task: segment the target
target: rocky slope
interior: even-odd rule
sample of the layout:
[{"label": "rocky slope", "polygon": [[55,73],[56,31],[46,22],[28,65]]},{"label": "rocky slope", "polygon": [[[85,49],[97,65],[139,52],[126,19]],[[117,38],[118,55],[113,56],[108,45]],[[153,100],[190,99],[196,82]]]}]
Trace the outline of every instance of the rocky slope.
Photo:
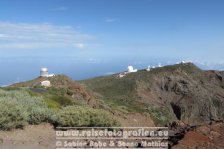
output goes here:
[{"label": "rocky slope", "polygon": [[211,121],[212,120],[224,119],[224,72],[214,71],[203,71],[190,62],[185,64],[181,64],[153,69],[149,72],[142,70],[136,73],[131,73],[120,79],[117,74],[110,76],[102,77],[81,81],[84,84],[95,93],[95,97],[101,99],[105,102],[106,101],[112,105],[116,106],[118,105],[129,111],[142,112],[146,112],[150,113],[153,120],[163,124],[167,123],[168,121],[179,120],[192,125]]},{"label": "rocky slope", "polygon": [[172,147],[172,149],[186,149],[184,148],[191,149],[220,149],[224,148],[224,144],[223,139],[224,141],[224,134],[223,136],[224,130],[224,125],[223,121],[212,121],[211,123],[195,126],[188,126],[180,122],[175,124],[170,127],[170,140],[169,138],[170,143],[170,147]]},{"label": "rocky slope", "polygon": [[[148,72],[144,70],[141,70],[135,73],[131,73],[120,79],[117,74],[103,77],[99,77],[77,82],[64,75],[58,75],[53,77],[47,78],[40,77],[36,79],[26,82],[15,84],[11,87],[29,87],[31,91],[40,93],[49,92],[61,97],[67,97],[72,100],[85,103],[91,106],[106,109],[118,117],[123,121],[127,120],[131,122],[135,125],[133,120],[128,118],[134,115],[139,114],[140,119],[147,119],[151,122],[149,126],[160,125],[166,125],[175,120],[180,120],[187,124],[195,125],[213,120],[219,120],[224,118],[224,72],[218,71],[203,71],[191,63],[186,63],[184,64],[180,64],[152,69],[152,70]],[[40,81],[49,80],[52,86],[49,88],[44,88],[40,86]]]}]

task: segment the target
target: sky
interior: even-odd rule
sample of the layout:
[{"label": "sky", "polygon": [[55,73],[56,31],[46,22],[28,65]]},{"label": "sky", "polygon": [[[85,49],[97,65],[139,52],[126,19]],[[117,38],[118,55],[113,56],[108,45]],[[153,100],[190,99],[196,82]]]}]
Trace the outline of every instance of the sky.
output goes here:
[{"label": "sky", "polygon": [[0,0],[0,63],[5,64],[12,61],[16,63],[18,59],[24,63],[34,61],[39,64],[48,63],[43,60],[50,59],[55,62],[58,60],[68,63],[70,60],[79,62],[79,66],[83,63],[98,63],[115,62],[119,63],[126,62],[129,64],[142,63],[146,63],[151,59],[160,59],[169,61],[179,59],[189,60],[204,64],[224,64],[224,0]]}]

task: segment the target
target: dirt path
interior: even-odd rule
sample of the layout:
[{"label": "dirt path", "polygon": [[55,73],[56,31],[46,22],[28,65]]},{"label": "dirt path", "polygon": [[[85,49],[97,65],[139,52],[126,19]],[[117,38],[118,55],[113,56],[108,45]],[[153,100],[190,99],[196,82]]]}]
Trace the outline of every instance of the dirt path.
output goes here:
[{"label": "dirt path", "polygon": [[10,131],[0,131],[0,149],[55,149],[55,131],[51,125],[49,124],[43,124],[39,125],[30,125],[26,127],[22,130],[19,129]]},{"label": "dirt path", "polygon": [[[56,148],[55,143],[56,145],[55,131],[52,125],[45,123],[47,124],[33,125],[29,125],[27,126],[23,129],[17,129],[10,131],[0,131],[0,149],[54,149]],[[126,114],[119,117],[118,118],[122,125],[127,127],[128,126],[136,126],[134,127],[146,126],[150,127],[155,126],[153,122],[148,116],[140,114]]]}]

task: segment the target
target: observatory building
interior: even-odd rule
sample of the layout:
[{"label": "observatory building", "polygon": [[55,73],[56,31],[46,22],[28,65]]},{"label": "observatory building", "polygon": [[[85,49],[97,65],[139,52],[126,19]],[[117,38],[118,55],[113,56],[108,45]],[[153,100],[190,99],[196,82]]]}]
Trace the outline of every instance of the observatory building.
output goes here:
[{"label": "observatory building", "polygon": [[48,69],[46,68],[41,68],[40,72],[40,76],[43,77],[48,77]]},{"label": "observatory building", "polygon": [[46,87],[50,87],[51,85],[50,81],[46,80],[41,82],[41,86]]},{"label": "observatory building", "polygon": [[146,70],[146,71],[150,71],[151,70],[151,66],[148,66]]},{"label": "observatory building", "polygon": [[134,69],[133,66],[128,66],[127,69],[128,69],[128,73],[137,72],[137,69]]},{"label": "observatory building", "polygon": [[137,72],[139,70],[133,68],[135,67],[132,66],[128,66],[127,69],[128,70],[124,72],[119,74],[118,77],[121,78],[125,77],[126,75],[130,73]]},{"label": "observatory building", "polygon": [[160,64],[159,62],[158,67],[162,67],[161,62]]},{"label": "observatory building", "polygon": [[40,73],[40,77],[54,77],[56,75],[54,74],[50,74],[48,73],[48,69],[44,67],[45,68],[41,68]]}]

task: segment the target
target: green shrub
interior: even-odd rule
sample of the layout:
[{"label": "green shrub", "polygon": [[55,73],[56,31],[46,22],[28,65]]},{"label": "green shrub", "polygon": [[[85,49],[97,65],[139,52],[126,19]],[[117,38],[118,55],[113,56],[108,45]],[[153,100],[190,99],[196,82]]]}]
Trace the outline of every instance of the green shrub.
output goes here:
[{"label": "green shrub", "polygon": [[42,122],[47,122],[55,124],[59,126],[76,127],[86,126],[87,127],[106,127],[119,126],[119,124],[109,113],[104,110],[95,109],[85,106],[71,106],[63,107],[62,109],[58,109],[57,113],[53,111],[41,96],[34,96],[30,95],[26,89],[14,90],[9,90],[7,91],[0,89],[0,129],[4,130],[8,130],[16,128],[21,128],[28,124],[38,124]]},{"label": "green shrub", "polygon": [[7,130],[9,130],[15,128],[22,127],[27,123],[34,124],[38,124],[42,122],[54,122],[55,120],[54,116],[53,111],[50,110],[47,105],[44,101],[42,97],[31,96],[26,90],[14,90],[8,91],[0,90],[0,129]]},{"label": "green shrub", "polygon": [[56,121],[51,117],[53,116],[53,112],[49,109],[47,108],[43,108],[37,107],[39,108],[32,108],[31,112],[30,110],[29,113],[28,120],[29,124],[40,124],[42,122],[46,122],[53,123]]},{"label": "green shrub", "polygon": [[14,103],[9,101],[0,100],[0,129],[5,130],[9,130],[15,128],[20,128],[24,126],[27,122],[27,116],[25,112]]},{"label": "green shrub", "polygon": [[61,105],[61,104],[49,97],[45,97],[45,101],[50,109],[54,109],[56,111],[60,109]]},{"label": "green shrub", "polygon": [[172,119],[170,115],[169,114],[168,108],[167,110],[165,107],[156,108],[158,107],[151,106],[147,106],[149,107],[145,110],[150,114],[150,116],[153,120],[156,125],[159,126],[164,126],[170,122],[172,121]]},{"label": "green shrub", "polygon": [[59,126],[68,127],[108,127],[117,126],[120,124],[114,119],[113,119],[111,115],[107,112],[103,110],[95,109],[87,107],[79,106],[68,106],[61,109],[58,114],[58,120],[57,122]]},{"label": "green shrub", "polygon": [[58,103],[62,106],[65,106],[73,104],[73,103],[68,97],[64,96],[55,95],[52,95],[48,97],[53,101],[57,102]]}]

